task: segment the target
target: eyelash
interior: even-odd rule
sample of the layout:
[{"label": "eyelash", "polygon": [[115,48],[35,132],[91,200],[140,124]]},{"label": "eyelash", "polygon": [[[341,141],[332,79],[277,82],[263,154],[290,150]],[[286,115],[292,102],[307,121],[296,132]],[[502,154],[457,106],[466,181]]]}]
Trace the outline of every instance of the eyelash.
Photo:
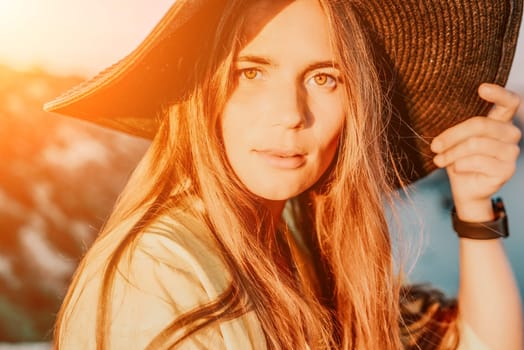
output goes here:
[{"label": "eyelash", "polygon": [[[321,87],[331,88],[335,88],[337,85],[338,81],[337,77],[335,77],[332,75],[325,73],[316,73],[308,79],[306,83],[308,84],[313,81],[315,82],[314,85]],[[326,77],[326,82],[322,84],[318,84],[315,79],[318,77]]]},{"label": "eyelash", "polygon": [[[320,84],[315,83],[313,84],[319,87],[324,87],[333,89],[337,87],[338,83],[340,83],[340,79],[337,77],[327,73],[320,72],[315,74],[311,76],[306,80],[306,84],[308,84],[316,78],[320,76],[326,77],[327,79],[326,83]],[[239,79],[250,80],[257,80],[257,76],[259,78],[262,73],[261,69],[253,67],[238,69],[236,74]],[[246,72],[253,72],[257,74],[252,78],[246,77]]]},{"label": "eyelash", "polygon": [[255,80],[255,77],[251,78],[249,78],[245,76],[246,72],[256,72],[258,77],[258,74],[262,74],[262,72],[260,69],[256,68],[243,68],[245,69],[241,69],[237,70],[237,76],[240,78],[247,80]]}]

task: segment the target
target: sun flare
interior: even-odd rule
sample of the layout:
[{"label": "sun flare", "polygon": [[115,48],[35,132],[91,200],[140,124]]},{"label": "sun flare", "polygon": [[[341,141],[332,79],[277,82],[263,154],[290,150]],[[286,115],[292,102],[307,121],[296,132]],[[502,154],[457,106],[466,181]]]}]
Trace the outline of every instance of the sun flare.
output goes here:
[{"label": "sun flare", "polygon": [[0,64],[6,64],[20,70],[36,67],[40,67],[57,74],[74,74],[91,75],[113,63],[131,50],[148,33],[173,0],[156,0],[152,2],[145,0],[92,0],[88,1],[52,0],[0,0]]}]

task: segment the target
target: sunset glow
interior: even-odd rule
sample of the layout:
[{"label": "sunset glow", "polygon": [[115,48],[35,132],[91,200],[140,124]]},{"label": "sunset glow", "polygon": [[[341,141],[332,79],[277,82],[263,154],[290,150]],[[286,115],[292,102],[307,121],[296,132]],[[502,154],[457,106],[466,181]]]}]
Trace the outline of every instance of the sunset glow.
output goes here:
[{"label": "sunset glow", "polygon": [[8,64],[18,69],[25,69],[38,66],[57,74],[76,74],[91,75],[125,55],[144,38],[171,4],[172,0],[156,0],[152,2],[145,0],[90,0],[77,0],[73,1],[63,0],[0,0],[0,63]]}]

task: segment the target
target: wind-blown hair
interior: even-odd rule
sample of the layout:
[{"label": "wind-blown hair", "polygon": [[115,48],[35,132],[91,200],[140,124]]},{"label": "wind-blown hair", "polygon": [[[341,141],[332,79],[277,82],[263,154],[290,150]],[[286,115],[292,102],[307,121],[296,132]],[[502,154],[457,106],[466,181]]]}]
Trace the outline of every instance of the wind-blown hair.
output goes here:
[{"label": "wind-blown hair", "polygon": [[[87,256],[96,256],[103,261],[104,277],[99,296],[97,314],[97,349],[107,349],[112,287],[119,262],[126,257],[132,258],[133,245],[153,221],[193,198],[198,198],[206,209],[204,214],[193,213],[208,225],[234,283],[216,301],[183,315],[175,320],[150,343],[149,349],[168,349],[203,327],[253,310],[263,328],[269,349],[305,349],[307,343],[312,349],[402,349],[400,297],[401,277],[394,271],[390,236],[384,212],[384,203],[389,201],[393,172],[385,167],[389,154],[385,129],[388,113],[371,53],[350,1],[319,0],[328,19],[332,47],[344,81],[339,87],[345,89],[346,117],[336,157],[327,172],[312,188],[288,202],[287,219],[309,245],[316,263],[322,292],[314,293],[302,272],[296,277],[275,262],[278,235],[268,209],[262,206],[237,178],[228,162],[219,130],[220,115],[234,86],[232,75],[233,62],[242,42],[244,13],[250,5],[248,0],[228,0],[214,37],[195,65],[195,85],[160,117],[160,127],[148,151],[133,174],[100,235]],[[74,290],[85,267],[85,258],[77,271],[58,318],[55,345],[59,349],[62,326],[80,294]],[[122,234],[116,229],[123,220],[135,220],[132,229]],[[297,290],[297,277],[304,288]]]}]

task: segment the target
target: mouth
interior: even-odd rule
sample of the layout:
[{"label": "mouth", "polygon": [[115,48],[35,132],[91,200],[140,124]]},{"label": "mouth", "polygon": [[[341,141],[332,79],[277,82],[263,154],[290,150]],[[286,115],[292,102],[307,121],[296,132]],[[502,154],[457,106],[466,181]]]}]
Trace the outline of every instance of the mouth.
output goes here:
[{"label": "mouth", "polygon": [[297,150],[285,149],[265,149],[261,150],[256,150],[254,151],[265,163],[274,168],[286,170],[290,170],[299,168],[305,164],[306,160],[306,153]]}]

